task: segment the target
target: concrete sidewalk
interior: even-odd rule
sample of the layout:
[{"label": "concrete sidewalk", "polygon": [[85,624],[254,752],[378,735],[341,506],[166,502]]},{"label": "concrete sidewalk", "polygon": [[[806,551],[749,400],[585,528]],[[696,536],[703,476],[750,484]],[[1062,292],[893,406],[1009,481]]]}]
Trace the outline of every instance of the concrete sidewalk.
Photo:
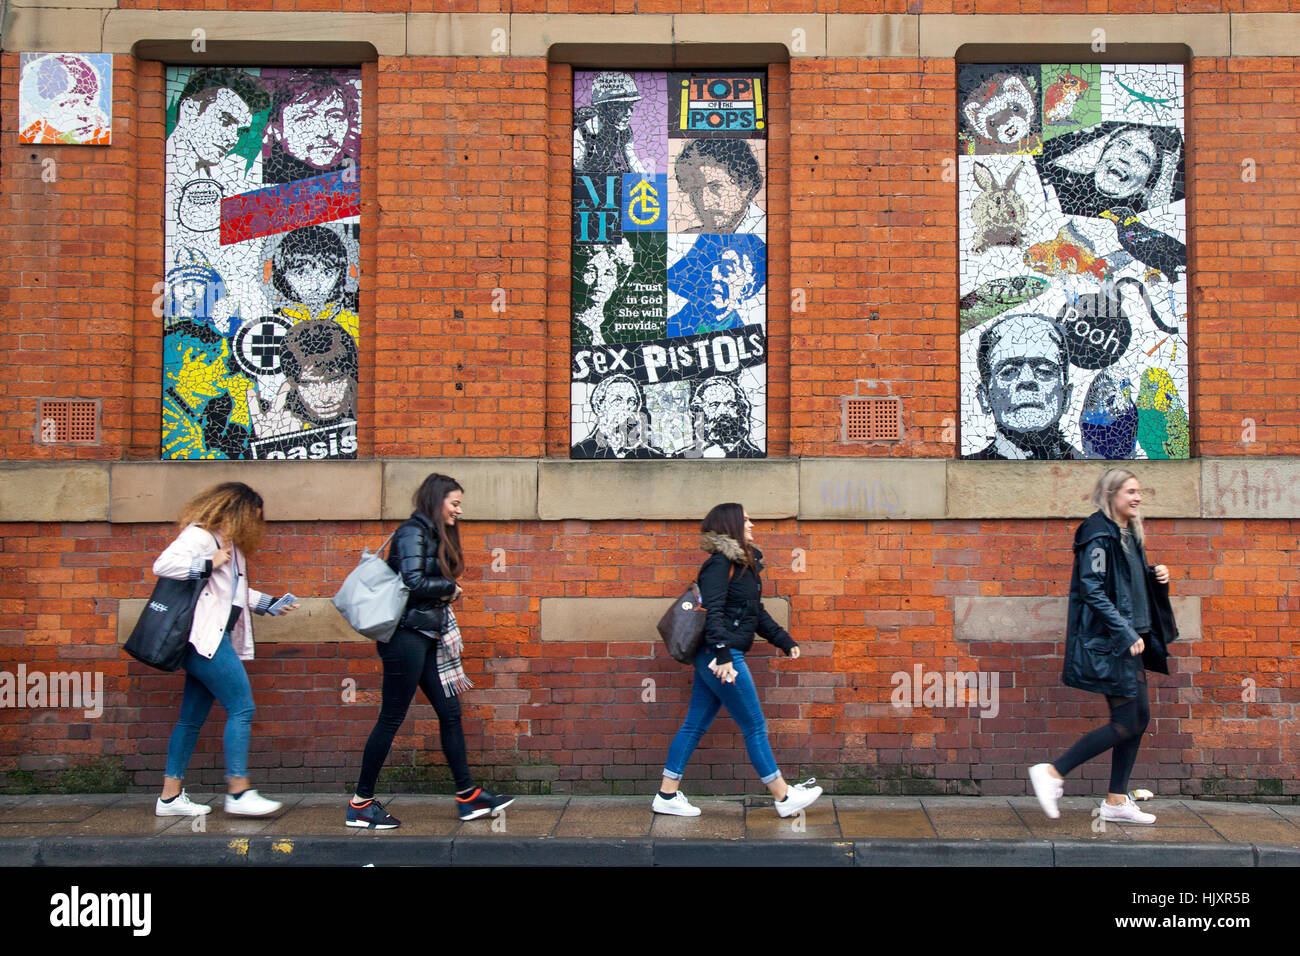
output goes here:
[{"label": "concrete sidewalk", "polygon": [[387,806],[403,822],[400,829],[378,833],[344,827],[345,796],[329,794],[274,794],[286,807],[270,819],[227,817],[219,796],[191,794],[215,807],[198,830],[191,818],[154,817],[152,795],[0,796],[0,866],[229,865],[749,865],[930,866],[1300,866],[1300,806],[1157,799],[1141,805],[1159,817],[1153,826],[1104,824],[1092,814],[1099,801],[1080,797],[1064,798],[1060,820],[1046,820],[1033,797],[823,797],[800,817],[779,819],[768,800],[757,798],[691,798],[704,813],[695,819],[652,815],[649,797],[522,796],[498,818],[459,823],[451,797],[399,796]]}]

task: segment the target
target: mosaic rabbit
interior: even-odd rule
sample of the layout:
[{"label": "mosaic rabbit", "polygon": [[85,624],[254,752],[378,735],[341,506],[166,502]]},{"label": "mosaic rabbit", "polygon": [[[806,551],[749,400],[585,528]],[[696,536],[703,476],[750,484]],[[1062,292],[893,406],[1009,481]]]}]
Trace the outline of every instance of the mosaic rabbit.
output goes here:
[{"label": "mosaic rabbit", "polygon": [[971,207],[971,216],[977,230],[976,241],[972,251],[975,255],[995,246],[1020,247],[1027,224],[1027,207],[1015,191],[1014,184],[1023,166],[1023,162],[1017,164],[1002,185],[998,184],[993,174],[986,166],[977,162],[973,168],[974,177],[982,192],[974,198]]}]

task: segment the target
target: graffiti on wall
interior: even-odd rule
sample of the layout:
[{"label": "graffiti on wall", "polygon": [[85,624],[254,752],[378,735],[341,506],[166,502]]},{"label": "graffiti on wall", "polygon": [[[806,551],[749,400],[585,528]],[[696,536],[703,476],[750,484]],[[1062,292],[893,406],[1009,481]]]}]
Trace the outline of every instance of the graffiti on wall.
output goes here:
[{"label": "graffiti on wall", "polygon": [[358,316],[361,86],[359,70],[170,67],[167,71],[167,105],[162,456],[171,459],[318,459],[355,457],[359,324]]},{"label": "graffiti on wall", "polygon": [[765,72],[722,73],[575,71],[572,198],[571,453],[572,458],[754,458],[766,455],[767,305]]},{"label": "graffiti on wall", "polygon": [[978,459],[1160,459],[1189,457],[1187,274],[1183,131],[1184,83],[1181,65],[1017,64],[959,66],[960,341],[963,457]]},{"label": "graffiti on wall", "polygon": [[112,54],[22,53],[20,59],[19,124],[21,144],[110,145],[112,120]]}]

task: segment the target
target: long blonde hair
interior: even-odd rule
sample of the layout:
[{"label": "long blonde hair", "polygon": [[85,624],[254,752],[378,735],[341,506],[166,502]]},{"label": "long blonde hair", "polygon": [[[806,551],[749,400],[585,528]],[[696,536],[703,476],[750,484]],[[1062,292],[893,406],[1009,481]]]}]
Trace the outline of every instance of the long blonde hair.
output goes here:
[{"label": "long blonde hair", "polygon": [[[1138,478],[1134,473],[1126,469],[1117,467],[1110,469],[1099,477],[1094,487],[1091,498],[1093,504],[1099,508],[1109,519],[1119,525],[1114,512],[1113,501],[1116,494],[1128,480]],[[1141,545],[1144,540],[1144,533],[1141,516],[1137,515],[1129,523],[1129,528],[1135,540]]]},{"label": "long blonde hair", "polygon": [[211,532],[225,534],[246,556],[254,553],[260,545],[265,528],[262,497],[249,486],[240,482],[226,482],[213,487],[195,496],[183,508],[177,522],[182,529],[193,524]]}]

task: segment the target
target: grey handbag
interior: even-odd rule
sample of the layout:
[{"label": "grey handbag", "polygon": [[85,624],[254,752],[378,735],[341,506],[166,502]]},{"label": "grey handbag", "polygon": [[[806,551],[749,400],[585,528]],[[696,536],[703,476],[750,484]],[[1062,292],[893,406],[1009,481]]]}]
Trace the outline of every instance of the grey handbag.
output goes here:
[{"label": "grey handbag", "polygon": [[357,567],[349,574],[332,600],[333,604],[352,628],[364,636],[379,642],[390,641],[404,613],[409,593],[399,574],[390,568],[382,553],[392,537],[392,533],[377,552],[364,550]]}]

